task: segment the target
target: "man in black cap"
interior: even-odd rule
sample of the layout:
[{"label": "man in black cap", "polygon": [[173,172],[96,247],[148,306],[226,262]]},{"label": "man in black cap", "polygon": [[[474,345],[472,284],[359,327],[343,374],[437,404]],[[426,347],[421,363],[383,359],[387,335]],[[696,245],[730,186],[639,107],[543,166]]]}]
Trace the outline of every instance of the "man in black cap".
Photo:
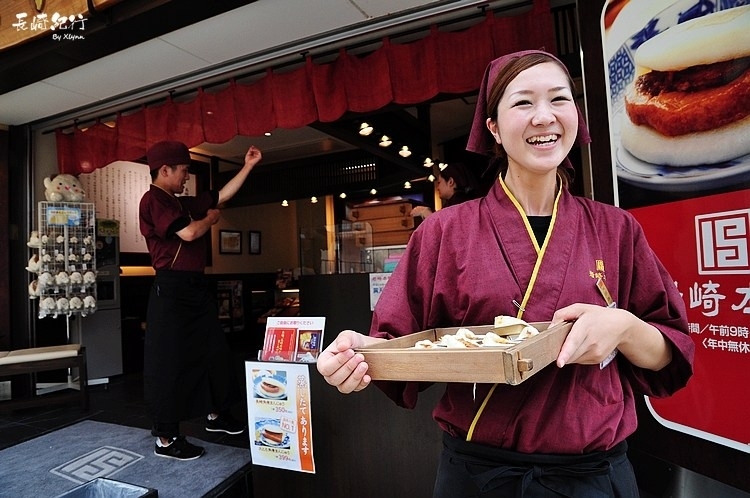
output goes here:
[{"label": "man in black cap", "polygon": [[180,196],[189,177],[190,154],[185,144],[175,141],[165,141],[154,144],[146,153],[153,184],[140,200],[139,213],[140,230],[145,239],[156,274],[148,303],[144,358],[144,393],[149,413],[153,423],[152,434],[157,438],[154,451],[157,456],[182,460],[193,460],[203,455],[204,449],[189,442],[180,434],[179,421],[208,413],[205,430],[240,435],[245,427],[228,413],[231,405],[237,398],[238,386],[231,366],[230,353],[219,321],[213,288],[204,276],[208,246],[206,235],[221,216],[217,206],[233,198],[262,157],[260,150],[251,145],[246,154],[243,167],[222,189],[201,192],[195,196]]}]

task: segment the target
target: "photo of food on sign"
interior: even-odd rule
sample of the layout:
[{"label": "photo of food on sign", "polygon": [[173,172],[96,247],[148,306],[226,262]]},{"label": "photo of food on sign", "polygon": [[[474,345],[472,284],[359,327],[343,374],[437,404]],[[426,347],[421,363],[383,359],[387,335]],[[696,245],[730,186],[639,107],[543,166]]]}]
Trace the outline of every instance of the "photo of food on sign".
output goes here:
[{"label": "photo of food on sign", "polygon": [[265,418],[260,418],[255,420],[255,436],[254,440],[256,445],[287,450],[290,446],[290,436],[288,432],[281,428],[281,422],[279,419]]},{"label": "photo of food on sign", "polygon": [[287,377],[285,371],[263,370],[253,370],[253,390],[255,398],[274,400],[285,400],[287,397]]},{"label": "photo of food on sign", "polygon": [[692,192],[714,190],[750,181],[750,28],[750,5],[734,6],[745,2],[613,0],[603,18],[603,31],[605,67],[609,93],[611,139],[618,181],[649,191],[674,192]]}]

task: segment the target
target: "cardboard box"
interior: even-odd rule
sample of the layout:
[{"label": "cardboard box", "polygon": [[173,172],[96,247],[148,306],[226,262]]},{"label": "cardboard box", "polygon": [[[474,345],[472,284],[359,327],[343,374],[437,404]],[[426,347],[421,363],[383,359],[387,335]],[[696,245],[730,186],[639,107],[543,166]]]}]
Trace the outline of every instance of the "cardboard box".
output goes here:
[{"label": "cardboard box", "polygon": [[526,339],[519,343],[505,347],[457,348],[442,348],[418,349],[413,347],[417,341],[428,339],[434,341],[447,334],[455,334],[459,328],[466,328],[479,335],[493,330],[493,325],[442,328],[431,329],[391,340],[366,348],[359,349],[369,366],[368,374],[375,380],[487,383],[502,383],[517,385],[529,378],[555,360],[573,323],[563,323],[549,329],[549,322],[531,322],[541,333]]}]

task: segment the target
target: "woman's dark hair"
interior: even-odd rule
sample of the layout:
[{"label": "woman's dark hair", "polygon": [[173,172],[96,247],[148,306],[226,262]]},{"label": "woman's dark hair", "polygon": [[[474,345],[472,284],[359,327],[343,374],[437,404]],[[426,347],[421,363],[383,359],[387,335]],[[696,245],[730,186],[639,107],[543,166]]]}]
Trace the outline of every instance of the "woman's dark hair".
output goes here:
[{"label": "woman's dark hair", "polygon": [[[499,71],[488,95],[486,113],[492,121],[497,122],[498,114],[498,106],[509,84],[523,71],[539,64],[550,62],[559,65],[567,74],[567,69],[552,57],[542,53],[532,53],[513,59]],[[494,147],[495,156],[490,162],[487,171],[494,171],[494,179],[500,174],[504,175],[508,167],[507,155],[502,145],[496,143]],[[559,165],[558,173],[562,180],[563,185],[566,189],[572,181],[571,173],[565,165]],[[574,82],[568,76],[568,82],[572,92],[575,87]]]},{"label": "woman's dark hair", "polygon": [[473,173],[466,164],[459,162],[452,162],[447,164],[443,169],[439,171],[439,175],[446,181],[452,178],[455,184],[455,192],[453,197],[444,202],[444,206],[454,205],[477,197],[480,195],[478,181]]}]

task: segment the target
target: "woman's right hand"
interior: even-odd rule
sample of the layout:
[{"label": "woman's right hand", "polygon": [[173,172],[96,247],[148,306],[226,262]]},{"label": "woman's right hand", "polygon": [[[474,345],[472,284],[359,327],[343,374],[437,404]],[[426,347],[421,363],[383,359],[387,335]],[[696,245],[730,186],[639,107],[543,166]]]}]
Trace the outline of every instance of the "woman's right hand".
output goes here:
[{"label": "woman's right hand", "polygon": [[368,365],[364,360],[364,355],[360,353],[355,353],[355,349],[381,342],[386,340],[363,335],[351,330],[344,330],[337,337],[320,355],[317,360],[317,369],[329,384],[336,387],[342,393],[348,393],[360,391],[370,385],[371,379],[367,374]]},{"label": "woman's right hand", "polygon": [[410,215],[413,217],[418,217],[425,218],[432,214],[433,212],[429,207],[425,206],[416,206],[411,210]]}]

